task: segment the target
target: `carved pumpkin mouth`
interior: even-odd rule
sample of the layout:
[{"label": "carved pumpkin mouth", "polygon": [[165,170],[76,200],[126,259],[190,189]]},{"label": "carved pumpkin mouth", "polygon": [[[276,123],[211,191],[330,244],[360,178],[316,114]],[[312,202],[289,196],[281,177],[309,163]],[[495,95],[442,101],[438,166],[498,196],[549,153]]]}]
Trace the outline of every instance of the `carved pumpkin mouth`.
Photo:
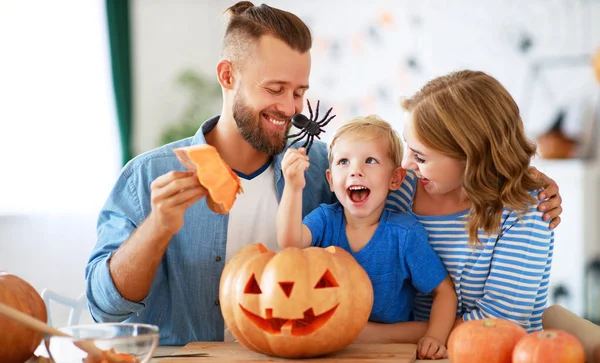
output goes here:
[{"label": "carved pumpkin mouth", "polygon": [[332,308],[319,315],[315,316],[312,308],[305,311],[302,319],[290,319],[276,318],[272,317],[272,309],[267,309],[265,310],[267,318],[263,318],[247,310],[240,303],[240,307],[246,316],[257,326],[264,331],[273,334],[280,334],[288,336],[303,336],[308,335],[317,330],[329,320],[339,305],[338,303]]}]

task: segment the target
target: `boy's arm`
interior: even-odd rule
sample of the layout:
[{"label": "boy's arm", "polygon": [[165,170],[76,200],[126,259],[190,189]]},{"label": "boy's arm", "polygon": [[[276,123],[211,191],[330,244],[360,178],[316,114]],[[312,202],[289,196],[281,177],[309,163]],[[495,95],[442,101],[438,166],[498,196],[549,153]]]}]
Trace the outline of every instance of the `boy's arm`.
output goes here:
[{"label": "boy's arm", "polygon": [[428,327],[424,335],[434,338],[440,343],[445,345],[448,337],[452,329],[456,319],[457,297],[454,284],[448,275],[432,292],[433,300]]},{"label": "boy's arm", "polygon": [[276,219],[277,240],[280,248],[293,247],[305,248],[311,246],[312,236],[310,230],[306,225],[302,224],[302,190],[294,190],[286,184],[283,191],[281,200],[278,209]]},{"label": "boy's arm", "polygon": [[297,150],[290,147],[286,152],[282,161],[282,172],[284,177],[285,183],[282,195],[276,217],[276,227],[277,239],[280,249],[291,247],[305,248],[310,246],[312,239],[311,233],[307,226],[302,224],[302,192],[306,183],[304,172],[309,168],[309,161],[304,148]]}]

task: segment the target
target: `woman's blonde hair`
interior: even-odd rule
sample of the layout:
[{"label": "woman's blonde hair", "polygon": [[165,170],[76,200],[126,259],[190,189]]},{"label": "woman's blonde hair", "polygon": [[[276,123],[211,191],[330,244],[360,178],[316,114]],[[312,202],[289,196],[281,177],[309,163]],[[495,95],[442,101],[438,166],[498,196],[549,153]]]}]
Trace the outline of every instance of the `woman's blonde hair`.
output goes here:
[{"label": "woman's blonde hair", "polygon": [[354,118],[345,123],[336,130],[328,146],[328,157],[330,166],[333,160],[332,149],[338,139],[343,136],[354,139],[369,140],[381,137],[385,137],[389,142],[389,149],[388,153],[392,160],[395,167],[400,167],[403,156],[403,147],[398,133],[392,128],[390,124],[376,115],[366,115],[368,116]]},{"label": "woman's blonde hair", "polygon": [[507,90],[494,78],[482,72],[464,70],[433,79],[411,98],[404,100],[401,106],[411,113],[415,132],[419,141],[429,148],[465,163],[465,171],[462,182],[462,188],[472,204],[466,228],[469,234],[469,243],[472,247],[479,243],[478,232],[480,228],[487,234],[499,233],[502,214],[504,206],[523,213],[538,201],[528,193],[544,186],[529,170],[530,158],[535,155],[536,146],[526,138],[518,106]]}]

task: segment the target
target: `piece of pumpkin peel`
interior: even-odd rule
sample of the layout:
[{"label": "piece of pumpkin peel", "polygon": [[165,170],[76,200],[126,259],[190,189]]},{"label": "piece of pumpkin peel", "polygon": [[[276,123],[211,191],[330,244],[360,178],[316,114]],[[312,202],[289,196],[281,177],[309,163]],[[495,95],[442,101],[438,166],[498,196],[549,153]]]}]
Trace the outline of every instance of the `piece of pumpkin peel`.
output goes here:
[{"label": "piece of pumpkin peel", "polygon": [[214,213],[228,214],[236,199],[237,195],[243,192],[240,180],[238,176],[224,161],[213,146],[207,145],[195,145],[193,146],[178,148],[173,150],[180,162],[189,170],[195,171],[202,186],[207,189],[208,195],[206,200],[207,204]]}]

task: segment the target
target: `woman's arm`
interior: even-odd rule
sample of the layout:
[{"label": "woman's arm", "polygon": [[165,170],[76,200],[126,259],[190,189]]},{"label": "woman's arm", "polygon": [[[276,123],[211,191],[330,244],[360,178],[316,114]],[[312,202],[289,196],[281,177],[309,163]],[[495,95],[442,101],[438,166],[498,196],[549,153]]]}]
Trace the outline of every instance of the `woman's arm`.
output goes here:
[{"label": "woman's arm", "polygon": [[[463,315],[463,321],[493,317],[501,318],[512,321],[522,326],[526,329],[530,328],[530,321],[536,307],[539,291],[547,287],[554,239],[554,235],[543,220],[541,214],[533,206],[528,213],[518,216],[514,213],[509,216],[514,222],[510,225],[503,228],[502,233],[498,238],[492,253],[490,270],[483,288],[484,293],[482,297],[476,301],[474,309]],[[533,328],[541,328],[541,316],[540,325]]]}]

